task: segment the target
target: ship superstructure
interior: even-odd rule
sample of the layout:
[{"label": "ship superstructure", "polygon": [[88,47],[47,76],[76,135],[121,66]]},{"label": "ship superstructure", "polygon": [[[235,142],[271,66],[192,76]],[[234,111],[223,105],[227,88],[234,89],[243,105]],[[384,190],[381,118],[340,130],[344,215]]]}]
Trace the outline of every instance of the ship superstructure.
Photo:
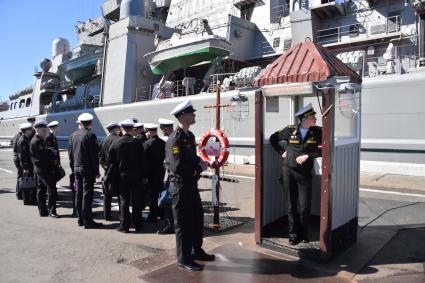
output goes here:
[{"label": "ship superstructure", "polygon": [[[425,164],[425,135],[408,126],[425,120],[424,97],[421,90],[425,85],[424,33],[425,19],[425,0],[361,0],[357,1],[303,0],[221,0],[214,1],[198,0],[107,0],[101,7],[102,17],[77,24],[76,30],[80,44],[71,49],[66,39],[58,38],[53,42],[51,58],[43,61],[42,70],[35,73],[35,84],[10,96],[9,109],[1,113],[0,138],[7,140],[16,132],[16,125],[30,115],[62,120],[61,138],[64,143],[75,125],[69,122],[76,113],[90,110],[97,118],[95,130],[100,137],[104,136],[103,124],[133,115],[149,122],[156,118],[167,116],[169,108],[184,96],[191,95],[195,103],[206,105],[214,101],[213,91],[220,81],[224,97],[234,102],[243,97],[248,112],[254,106],[252,81],[259,72],[297,42],[314,41],[326,47],[342,61],[363,77],[363,115],[362,158],[366,160],[417,163]],[[252,160],[254,131],[252,117],[245,113],[246,119],[236,119],[241,125],[231,139],[244,161]],[[389,127],[382,127],[383,123],[405,130],[402,138]],[[277,129],[283,126],[270,111],[270,121]],[[198,136],[202,131],[203,122],[193,129]],[[234,115],[230,114],[225,119],[234,120]]]}]

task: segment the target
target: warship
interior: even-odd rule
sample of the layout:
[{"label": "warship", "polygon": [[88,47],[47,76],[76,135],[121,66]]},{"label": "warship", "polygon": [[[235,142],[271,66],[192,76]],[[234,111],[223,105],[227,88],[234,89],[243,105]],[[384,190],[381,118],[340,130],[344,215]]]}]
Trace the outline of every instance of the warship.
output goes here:
[{"label": "warship", "polygon": [[[141,122],[154,122],[159,118],[170,118],[169,114],[176,104],[189,97],[197,110],[197,123],[191,128],[198,138],[206,129],[214,127],[213,114],[217,88],[221,90],[222,113],[221,124],[231,143],[231,163],[254,163],[254,108],[255,76],[295,44],[311,40],[323,46],[362,77],[362,115],[361,152],[362,166],[378,167],[385,163],[389,172],[425,175],[425,132],[419,129],[425,121],[425,54],[425,0],[218,0],[107,0],[100,7],[99,18],[88,20],[75,26],[79,44],[71,49],[67,39],[59,38],[52,41],[52,57],[41,59],[40,70],[34,73],[35,83],[9,96],[10,100],[0,113],[0,139],[7,144],[18,129],[18,125],[31,116],[49,121],[56,120],[61,124],[58,139],[61,146],[66,147],[69,135],[76,129],[76,117],[83,112],[89,112],[95,117],[93,130],[101,140],[106,134],[103,125],[136,116]],[[266,109],[265,117],[270,129],[278,130],[286,125],[281,113],[277,113],[275,104],[271,103]]]}]

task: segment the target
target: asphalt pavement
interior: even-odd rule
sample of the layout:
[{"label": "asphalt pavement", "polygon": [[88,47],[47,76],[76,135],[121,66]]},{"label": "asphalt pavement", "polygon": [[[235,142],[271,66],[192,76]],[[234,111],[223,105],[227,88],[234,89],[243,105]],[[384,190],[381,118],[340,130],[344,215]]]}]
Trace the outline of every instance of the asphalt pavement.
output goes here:
[{"label": "asphalt pavement", "polygon": [[[143,233],[122,234],[114,230],[118,225],[118,214],[115,200],[114,213],[115,221],[107,222],[102,219],[101,210],[102,199],[100,185],[96,185],[94,208],[95,220],[104,223],[104,229],[86,230],[77,225],[77,219],[71,216],[70,193],[66,178],[58,183],[59,193],[62,198],[58,206],[58,213],[64,217],[57,219],[39,217],[36,206],[24,206],[22,202],[17,200],[14,193],[16,178],[11,149],[0,149],[0,282],[7,282],[234,282],[238,280],[245,282],[297,282],[301,281],[324,282],[424,282],[425,242],[425,194],[422,177],[374,175],[362,173],[360,193],[358,243],[327,263],[302,260],[256,246],[254,239],[254,184],[253,165],[231,165],[224,168],[228,180],[222,183],[223,218],[235,220],[227,225],[235,227],[219,233],[205,230],[204,248],[215,253],[218,259],[214,262],[205,264],[205,270],[201,272],[189,272],[177,268],[175,256],[175,235],[157,235],[156,231],[161,228],[163,223],[145,223]],[[203,202],[208,213],[211,199],[211,179],[202,178],[199,185]],[[70,172],[65,152],[61,152],[62,164],[66,171]]]}]

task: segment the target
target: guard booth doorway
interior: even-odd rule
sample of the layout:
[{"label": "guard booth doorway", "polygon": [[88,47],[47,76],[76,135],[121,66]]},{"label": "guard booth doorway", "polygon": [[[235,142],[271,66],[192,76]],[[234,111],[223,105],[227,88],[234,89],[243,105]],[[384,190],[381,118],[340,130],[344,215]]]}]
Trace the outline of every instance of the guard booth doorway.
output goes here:
[{"label": "guard booth doorway", "polygon": [[[356,242],[357,237],[358,217],[360,152],[360,86],[349,77],[326,76],[321,79],[291,83],[262,84],[261,77],[258,85],[263,87],[256,94],[255,120],[256,124],[256,151],[255,234],[257,244],[285,253],[302,258],[306,257],[319,260],[327,260]],[[316,112],[317,126],[322,126],[322,157],[315,159],[312,175],[311,212],[309,224],[309,243],[289,244],[288,215],[288,192],[284,190],[281,177],[283,159],[272,147],[269,140],[270,135],[288,125],[298,125],[295,113],[308,103],[312,104]],[[317,47],[315,43],[311,43],[313,47]],[[276,128],[277,123],[282,126]],[[353,72],[348,68],[348,73]],[[296,61],[295,55],[292,61]]]}]

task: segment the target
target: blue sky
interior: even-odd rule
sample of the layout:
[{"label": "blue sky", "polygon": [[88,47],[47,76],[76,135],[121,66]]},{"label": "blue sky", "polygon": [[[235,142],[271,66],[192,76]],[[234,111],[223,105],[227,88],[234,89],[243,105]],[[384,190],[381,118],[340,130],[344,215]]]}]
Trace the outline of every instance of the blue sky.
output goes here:
[{"label": "blue sky", "polygon": [[73,0],[69,1],[59,0],[25,0],[17,1],[0,0],[1,5],[0,12],[1,25],[0,30],[0,101],[8,100],[9,95],[21,89],[33,84],[33,73],[36,66],[38,66],[42,58],[51,58],[51,47],[53,39],[57,37],[62,37],[68,39],[72,49],[77,43],[77,38],[74,27],[78,21],[83,21],[89,18],[96,18],[101,16],[100,5],[106,0]]}]

